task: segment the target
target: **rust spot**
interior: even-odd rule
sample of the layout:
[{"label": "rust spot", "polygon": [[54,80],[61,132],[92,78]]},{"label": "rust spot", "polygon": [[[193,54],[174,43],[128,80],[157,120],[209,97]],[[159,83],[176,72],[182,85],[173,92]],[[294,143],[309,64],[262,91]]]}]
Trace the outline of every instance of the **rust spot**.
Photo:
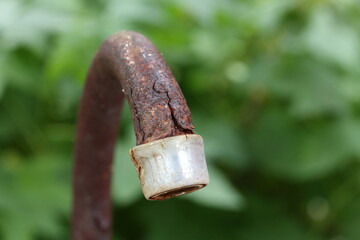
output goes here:
[{"label": "rust spot", "polygon": [[136,168],[137,172],[140,178],[141,167],[135,156],[135,153],[133,149],[130,149],[130,152],[131,158]]}]

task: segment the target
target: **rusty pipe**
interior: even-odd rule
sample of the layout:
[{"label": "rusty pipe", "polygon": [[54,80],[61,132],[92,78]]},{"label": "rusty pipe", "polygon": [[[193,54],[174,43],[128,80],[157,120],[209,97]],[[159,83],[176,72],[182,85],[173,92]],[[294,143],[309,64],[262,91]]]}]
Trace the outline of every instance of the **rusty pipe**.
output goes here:
[{"label": "rusty pipe", "polygon": [[128,31],[123,31],[108,38],[101,46],[94,58],[88,73],[79,111],[77,126],[77,133],[75,147],[75,163],[73,177],[73,197],[72,240],[106,240],[111,238],[112,221],[110,191],[113,153],[119,124],[120,112],[125,96],[130,106],[136,139],[136,146],[130,150],[130,156],[137,170],[145,197],[150,200],[160,200],[182,195],[200,189],[208,184],[208,175],[204,156],[202,140],[200,136],[193,133],[193,126],[190,112],[183,95],[176,81],[161,54],[152,43],[141,34]]}]

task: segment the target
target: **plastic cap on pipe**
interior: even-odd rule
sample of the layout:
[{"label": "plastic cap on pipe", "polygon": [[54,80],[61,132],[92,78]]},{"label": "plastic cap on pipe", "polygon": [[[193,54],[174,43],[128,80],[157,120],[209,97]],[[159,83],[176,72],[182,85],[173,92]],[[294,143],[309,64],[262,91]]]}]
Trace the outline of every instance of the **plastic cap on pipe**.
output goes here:
[{"label": "plastic cap on pipe", "polygon": [[203,141],[201,136],[194,134],[188,134],[165,138],[148,143],[136,146],[129,151],[132,160],[137,170],[140,181],[145,198],[149,200],[162,200],[190,193],[197,190],[201,189],[209,184],[209,177],[205,159]]}]

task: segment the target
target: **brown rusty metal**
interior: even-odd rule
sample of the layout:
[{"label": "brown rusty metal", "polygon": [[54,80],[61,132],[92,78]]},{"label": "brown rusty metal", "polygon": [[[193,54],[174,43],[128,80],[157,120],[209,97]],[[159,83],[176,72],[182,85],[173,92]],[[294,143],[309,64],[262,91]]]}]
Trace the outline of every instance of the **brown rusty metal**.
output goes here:
[{"label": "brown rusty metal", "polygon": [[112,162],[120,115],[120,111],[125,97],[127,98],[132,114],[137,145],[149,142],[167,137],[193,133],[193,126],[190,112],[182,93],[176,81],[161,54],[150,41],[140,34],[128,31],[124,31],[108,38],[102,45],[94,58],[89,70],[78,116],[77,133],[75,148],[75,165],[73,179],[73,195],[72,240],[104,240],[111,239],[112,224],[110,191]]}]

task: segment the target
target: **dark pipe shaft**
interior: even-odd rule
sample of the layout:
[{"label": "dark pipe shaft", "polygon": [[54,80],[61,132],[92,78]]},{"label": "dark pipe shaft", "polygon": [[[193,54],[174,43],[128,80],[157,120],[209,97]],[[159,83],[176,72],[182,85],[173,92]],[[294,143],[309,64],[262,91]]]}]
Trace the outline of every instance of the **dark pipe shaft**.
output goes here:
[{"label": "dark pipe shaft", "polygon": [[179,87],[169,68],[160,53],[150,41],[140,34],[126,31],[112,36],[103,43],[96,55],[89,70],[79,112],[75,150],[75,164],[73,180],[73,203],[72,240],[104,240],[111,239],[112,224],[110,191],[112,162],[116,138],[118,131],[120,112],[125,95],[128,100],[132,114],[137,145],[167,137],[185,134],[191,134],[193,127],[190,112]]}]

